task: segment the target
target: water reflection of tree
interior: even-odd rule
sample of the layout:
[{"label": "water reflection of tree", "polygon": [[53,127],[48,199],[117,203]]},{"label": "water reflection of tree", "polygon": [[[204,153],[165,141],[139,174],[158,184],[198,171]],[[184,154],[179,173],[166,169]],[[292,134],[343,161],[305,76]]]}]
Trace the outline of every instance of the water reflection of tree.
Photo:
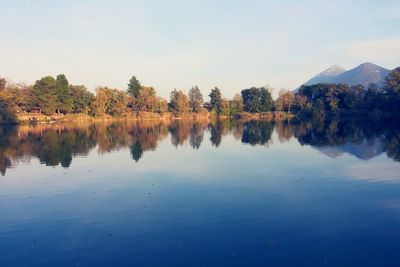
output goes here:
[{"label": "water reflection of tree", "polygon": [[171,123],[169,127],[169,131],[171,136],[171,143],[175,146],[183,145],[188,139],[190,144],[192,148],[197,149],[199,148],[203,140],[204,132],[207,127],[208,121],[206,120],[194,120],[196,121],[188,120],[176,120]]},{"label": "water reflection of tree", "polygon": [[383,151],[386,151],[387,156],[397,161],[400,161],[400,143],[399,122],[393,121],[382,121],[376,122],[372,121],[332,119],[332,120],[317,121],[313,120],[294,124],[293,129],[295,136],[302,145],[310,145],[316,147],[327,147],[347,145],[359,145],[364,144],[367,150],[369,145],[374,150],[374,145],[379,144]]},{"label": "water reflection of tree", "polygon": [[211,135],[210,140],[213,146],[218,147],[220,144],[222,139],[223,127],[223,123],[220,123],[222,122],[218,120],[216,123],[210,125],[210,133]]},{"label": "water reflection of tree", "polygon": [[172,122],[169,128],[170,133],[171,137],[171,142],[175,147],[182,146],[188,138],[190,134],[192,125],[192,121],[188,120],[177,120]]},{"label": "water reflection of tree", "polygon": [[189,142],[193,149],[199,149],[203,140],[204,136],[204,132],[206,128],[206,124],[198,122],[194,122],[191,129],[190,134],[190,138]]},{"label": "water reflection of tree", "polygon": [[15,127],[0,127],[0,173],[5,176],[6,169],[10,167],[11,167],[12,163],[9,157],[9,152],[7,152],[7,150],[11,143],[11,140],[10,140],[13,135],[15,135]]},{"label": "water reflection of tree", "polygon": [[131,142],[131,138],[127,130],[127,125],[123,122],[116,122],[118,123],[104,124],[106,123],[98,124],[94,124],[92,129],[96,142],[97,140],[98,149],[100,153],[107,153],[111,151],[115,151],[128,146]]},{"label": "water reflection of tree", "polygon": [[266,121],[250,121],[245,123],[242,139],[242,142],[246,144],[255,145],[264,145],[268,144],[271,139],[272,134],[274,127],[273,123]]},{"label": "water reflection of tree", "polygon": [[128,131],[130,138],[130,144],[129,146],[132,158],[137,163],[142,156],[144,152],[151,150],[155,150],[159,141],[165,138],[168,134],[168,125],[162,122],[142,122],[138,124],[128,126]]},{"label": "water reflection of tree", "polygon": [[141,144],[138,140],[131,145],[130,146],[130,151],[132,158],[135,162],[138,162],[139,160],[143,155],[143,149]]},{"label": "water reflection of tree", "polygon": [[5,175],[6,171],[6,169],[12,166],[11,160],[2,153],[0,153],[0,173],[3,175]]},{"label": "water reflection of tree", "polygon": [[218,147],[221,143],[223,135],[224,136],[238,128],[240,128],[236,125],[241,122],[234,120],[219,119],[211,122],[208,127],[209,128],[211,137],[210,138],[211,143],[216,147]]},{"label": "water reflection of tree", "polygon": [[130,147],[133,159],[138,161],[145,151],[155,149],[158,141],[168,135],[168,126],[161,123],[124,123],[105,123],[74,125],[41,125],[31,126],[27,125],[16,127],[4,127],[0,128],[0,172],[4,175],[7,168],[18,161],[34,157],[38,158],[40,163],[49,166],[55,166],[60,165],[66,168],[70,166],[74,156],[79,155],[86,155],[97,145],[99,153],[104,153],[119,149],[123,147]]},{"label": "water reflection of tree", "polygon": [[[12,162],[33,156],[38,158],[41,163],[50,166],[55,166],[59,164],[64,167],[69,167],[73,156],[77,154],[87,153],[91,148],[95,146],[95,142],[88,139],[85,135],[85,133],[73,128],[67,130],[65,127],[56,126],[53,128],[40,126],[36,127],[24,126],[13,128],[12,134],[2,134],[0,139],[3,147],[0,154],[1,165],[10,166]],[[2,128],[3,132],[6,128]]]},{"label": "water reflection of tree", "polygon": [[0,127],[0,173],[5,176],[6,170],[6,169],[12,166],[12,163],[7,151],[9,146],[12,142],[11,138],[15,135],[16,131],[16,127]]},{"label": "water reflection of tree", "polygon": [[275,124],[275,128],[278,135],[279,141],[282,143],[290,141],[290,140],[293,136],[293,129],[291,125],[290,121],[280,121]]},{"label": "water reflection of tree", "polygon": [[213,146],[219,147],[225,135],[232,134],[236,140],[241,140],[244,144],[259,145],[265,145],[271,143],[271,137],[274,127],[280,141],[285,142],[293,136],[297,138],[300,144],[321,147],[339,146],[348,144],[375,147],[378,142],[380,151],[385,151],[390,158],[400,162],[400,124],[396,122],[368,122],[337,120],[270,123],[266,121],[253,121],[243,122],[236,120],[195,121],[189,120],[178,120],[170,122],[147,121],[108,123],[60,125],[45,125],[9,127],[0,127],[0,173],[5,174],[6,169],[19,162],[35,157],[39,159],[40,163],[50,166],[60,165],[68,169],[76,155],[86,155],[93,149],[97,147],[99,153],[105,153],[123,148],[129,148],[133,160],[138,162],[146,151],[155,150],[159,142],[170,134],[173,146],[183,145],[188,139],[190,146],[194,149],[199,149],[204,139],[204,132],[208,130],[210,134],[210,140]]},{"label": "water reflection of tree", "polygon": [[400,161],[400,136],[399,125],[398,124],[397,128],[393,128],[386,134],[384,138],[385,142],[385,149],[388,157],[392,158],[396,161]]}]

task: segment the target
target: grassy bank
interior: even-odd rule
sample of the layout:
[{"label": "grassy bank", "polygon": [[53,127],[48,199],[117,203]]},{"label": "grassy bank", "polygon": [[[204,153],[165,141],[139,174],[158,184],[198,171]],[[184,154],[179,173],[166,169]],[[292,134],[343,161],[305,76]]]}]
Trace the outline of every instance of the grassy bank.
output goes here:
[{"label": "grassy bank", "polygon": [[147,112],[140,112],[138,113],[129,113],[122,116],[113,116],[107,115],[94,117],[86,114],[59,114],[47,115],[40,113],[30,113],[18,114],[16,117],[16,124],[43,123],[68,122],[90,122],[113,121],[160,121],[185,119],[196,120],[213,119],[217,118],[226,119],[230,118],[248,120],[285,120],[293,118],[293,114],[284,112],[247,113],[243,112],[233,116],[218,115],[212,112],[194,113],[190,113],[179,115],[175,115],[171,113],[163,113],[163,114]]}]

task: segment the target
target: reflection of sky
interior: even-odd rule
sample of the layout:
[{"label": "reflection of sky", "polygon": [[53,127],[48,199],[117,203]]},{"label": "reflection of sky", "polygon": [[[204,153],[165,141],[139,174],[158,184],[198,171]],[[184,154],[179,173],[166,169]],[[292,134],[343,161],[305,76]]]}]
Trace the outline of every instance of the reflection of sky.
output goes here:
[{"label": "reflection of sky", "polygon": [[377,158],[372,162],[360,162],[356,164],[352,165],[347,168],[346,173],[352,178],[365,180],[378,181],[387,181],[400,182],[400,167],[398,163],[393,163],[391,164],[387,162],[387,158],[383,155]]},{"label": "reflection of sky", "polygon": [[[172,265],[177,262],[187,266],[196,258],[199,266],[212,266],[211,262],[231,262],[233,254],[241,255],[247,267],[253,256],[264,263],[270,261],[277,263],[283,260],[291,267],[297,261],[305,261],[319,254],[316,264],[326,257],[337,266],[343,266],[347,261],[366,263],[373,255],[359,257],[360,253],[374,248],[389,263],[393,263],[392,252],[397,250],[396,239],[393,235],[399,224],[398,208],[400,188],[396,183],[387,183],[386,180],[396,180],[400,166],[384,155],[365,161],[346,154],[333,160],[310,146],[301,146],[296,139],[281,144],[275,132],[269,146],[252,146],[235,139],[232,135],[224,136],[219,147],[211,146],[210,132],[206,132],[199,150],[192,149],[188,143],[177,147],[173,146],[168,137],[162,140],[155,151],[146,151],[139,162],[132,161],[129,148],[102,154],[93,149],[86,157],[75,157],[69,169],[43,166],[35,159],[9,170],[0,180],[0,249],[7,252],[2,260],[30,259],[32,263],[53,263],[62,258],[62,265],[69,266],[80,262],[96,265],[93,260],[119,262],[123,258],[138,265],[160,265],[156,258]],[[285,257],[289,251],[297,251],[293,259]],[[373,245],[377,239],[382,240],[379,248]],[[211,249],[215,258],[210,258]]]}]

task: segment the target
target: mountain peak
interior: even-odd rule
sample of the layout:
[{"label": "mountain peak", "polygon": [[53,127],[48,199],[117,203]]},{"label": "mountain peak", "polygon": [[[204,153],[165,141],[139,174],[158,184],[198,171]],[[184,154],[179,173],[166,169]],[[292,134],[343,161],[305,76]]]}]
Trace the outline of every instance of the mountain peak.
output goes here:
[{"label": "mountain peak", "polygon": [[332,65],[332,66],[320,73],[319,76],[336,76],[346,71],[342,66],[336,65]]},{"label": "mountain peak", "polygon": [[305,85],[310,85],[320,83],[328,83],[335,77],[345,72],[346,70],[342,67],[338,65],[332,65],[332,66],[320,73],[316,76],[310,80],[305,83]]},{"label": "mountain peak", "polygon": [[375,67],[379,67],[379,66],[373,63],[369,62],[366,62],[361,64],[357,67],[366,67],[370,66]]},{"label": "mountain peak", "polygon": [[375,64],[368,62],[361,64],[352,70],[360,69],[364,71],[369,71],[373,72],[383,70],[387,70]]},{"label": "mountain peak", "polygon": [[342,83],[350,85],[355,85],[360,84],[366,87],[371,84],[375,84],[382,87],[385,78],[389,73],[390,71],[375,64],[368,62],[366,62],[354,68],[335,77],[332,80],[333,83]]}]

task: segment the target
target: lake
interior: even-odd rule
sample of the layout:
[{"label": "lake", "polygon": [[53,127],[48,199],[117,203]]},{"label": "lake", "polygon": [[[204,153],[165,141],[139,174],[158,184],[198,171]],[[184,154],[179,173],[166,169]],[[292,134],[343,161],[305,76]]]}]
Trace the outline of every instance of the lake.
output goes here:
[{"label": "lake", "polygon": [[1,266],[273,266],[400,266],[400,129],[397,124],[381,124],[340,121],[280,122],[252,121],[244,122],[228,120],[216,121],[193,121],[177,120],[172,122],[109,122],[93,124],[76,123],[47,125],[27,125],[0,128],[0,262]]}]

